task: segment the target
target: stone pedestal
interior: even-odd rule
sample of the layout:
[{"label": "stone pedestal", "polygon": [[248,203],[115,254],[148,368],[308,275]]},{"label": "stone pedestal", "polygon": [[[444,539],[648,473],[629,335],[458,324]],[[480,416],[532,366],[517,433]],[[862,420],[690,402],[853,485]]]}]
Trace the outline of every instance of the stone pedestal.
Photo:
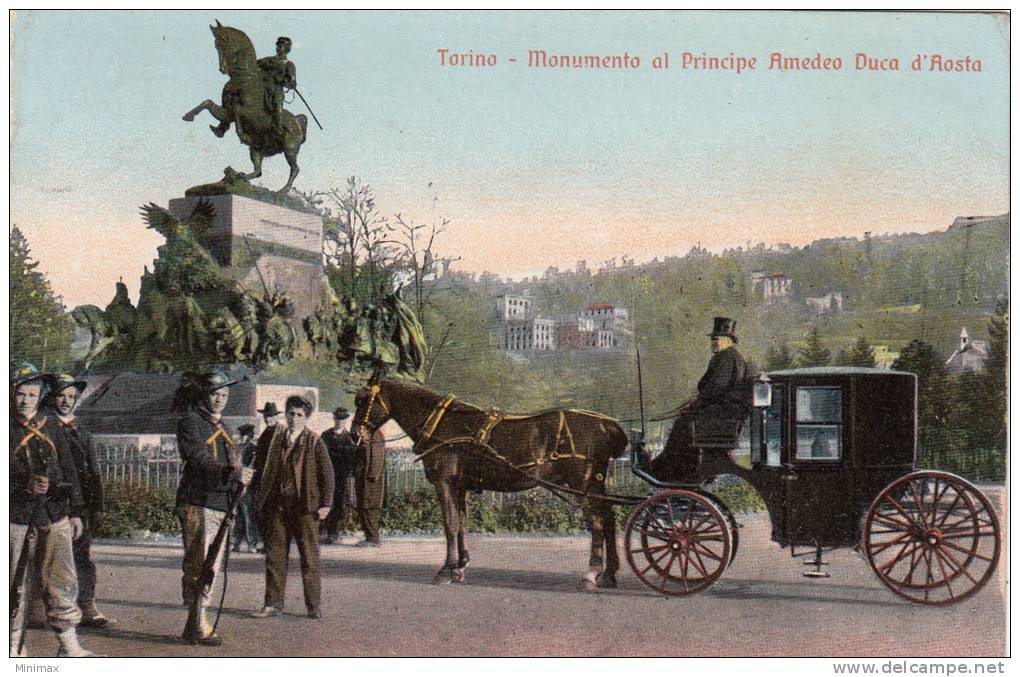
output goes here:
[{"label": "stone pedestal", "polygon": [[261,297],[263,293],[261,277],[270,291],[278,289],[289,297],[295,311],[292,321],[301,336],[300,321],[313,313],[319,302],[323,274],[322,257],[322,219],[317,215],[238,195],[224,194],[170,199],[169,210],[177,219],[187,220],[200,200],[212,204],[215,214],[211,227],[198,239],[219,263],[230,270],[246,289]]}]

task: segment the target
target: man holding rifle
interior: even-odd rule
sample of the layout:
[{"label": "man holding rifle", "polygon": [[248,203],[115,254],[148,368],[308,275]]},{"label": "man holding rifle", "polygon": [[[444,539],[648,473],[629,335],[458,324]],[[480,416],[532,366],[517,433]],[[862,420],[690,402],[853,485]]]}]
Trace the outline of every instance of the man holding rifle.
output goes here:
[{"label": "man holding rifle", "polygon": [[90,657],[94,655],[79,645],[76,629],[83,616],[77,604],[78,584],[72,543],[84,533],[81,517],[84,504],[73,458],[61,440],[54,417],[39,416],[39,406],[46,393],[44,376],[32,365],[24,364],[12,376],[12,409],[10,419],[10,519],[11,615],[10,656],[25,656],[24,637],[27,583],[33,575],[39,575],[42,581],[47,620],[61,642],[57,657]]},{"label": "man holding rifle", "polygon": [[[254,470],[242,466],[239,450],[220,420],[229,398],[229,387],[235,383],[223,371],[213,370],[197,376],[186,374],[175,396],[174,408],[183,412],[177,430],[177,443],[183,466],[176,502],[182,529],[184,551],[182,584],[184,600],[189,608],[188,620],[181,638],[193,644],[216,646],[223,644],[206,617],[210,599],[209,591],[222,561],[225,539],[216,538],[221,526],[230,517],[228,508],[235,508],[239,488],[250,484]],[[212,577],[203,575],[207,559],[212,559]],[[216,553],[211,553],[215,542]]]}]

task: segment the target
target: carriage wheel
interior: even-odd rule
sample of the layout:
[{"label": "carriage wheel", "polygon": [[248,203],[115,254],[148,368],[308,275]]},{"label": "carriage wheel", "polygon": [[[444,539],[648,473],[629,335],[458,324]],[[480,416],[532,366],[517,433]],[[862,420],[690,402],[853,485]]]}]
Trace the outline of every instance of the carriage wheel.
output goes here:
[{"label": "carriage wheel", "polygon": [[872,504],[865,519],[862,548],[879,579],[897,595],[914,602],[932,605],[949,604],[963,599],[979,591],[994,573],[1000,555],[1001,541],[998,518],[987,497],[966,480],[948,473],[932,471],[919,471],[898,479],[882,491]]},{"label": "carriage wheel", "polygon": [[686,596],[705,590],[721,576],[730,560],[731,536],[727,519],[710,499],[693,491],[685,490],[667,490],[652,496],[637,507],[628,521],[625,538],[627,559],[633,571],[644,584],[662,594],[673,596]]}]

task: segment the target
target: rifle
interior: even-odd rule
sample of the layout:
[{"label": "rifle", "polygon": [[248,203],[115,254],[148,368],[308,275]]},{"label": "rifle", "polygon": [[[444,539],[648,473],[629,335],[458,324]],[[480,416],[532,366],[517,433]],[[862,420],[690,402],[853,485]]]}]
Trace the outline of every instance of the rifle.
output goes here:
[{"label": "rifle", "polygon": [[[215,566],[218,554],[232,530],[237,509],[241,499],[247,489],[247,485],[238,483],[228,498],[227,510],[214,538],[207,550],[199,579],[200,590],[193,603],[191,613],[194,614],[201,603],[201,599],[210,593],[216,575]],[[223,591],[213,628],[213,633],[218,625],[226,592],[226,579],[224,579]],[[226,576],[226,565],[229,558],[229,547],[224,549],[224,576]]]}]

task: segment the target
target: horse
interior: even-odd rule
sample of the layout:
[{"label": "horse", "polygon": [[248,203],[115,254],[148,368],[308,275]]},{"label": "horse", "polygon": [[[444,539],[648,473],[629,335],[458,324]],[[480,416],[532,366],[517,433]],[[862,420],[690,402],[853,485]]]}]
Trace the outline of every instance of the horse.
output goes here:
[{"label": "horse", "polygon": [[249,147],[253,171],[247,174],[237,173],[228,167],[225,173],[229,176],[236,174],[245,181],[260,177],[263,158],[283,153],[290,167],[288,182],[279,192],[284,194],[290,190],[299,171],[297,157],[307,133],[307,116],[302,114],[295,115],[284,109],[281,116],[282,130],[274,128],[273,117],[266,104],[266,84],[258,63],[253,45],[245,33],[235,28],[223,26],[218,22],[211,27],[219,59],[219,71],[230,77],[222,91],[222,106],[207,99],[184,115],[183,120],[191,122],[202,110],[207,110],[221,125],[209,127],[217,137],[222,137],[233,123],[241,141]]},{"label": "horse", "polygon": [[624,454],[629,439],[613,419],[596,413],[573,409],[554,409],[530,415],[510,415],[483,409],[418,385],[392,379],[380,379],[362,388],[357,392],[354,425],[362,439],[367,439],[391,418],[412,439],[428,479],[434,487],[442,511],[446,544],[446,560],[432,581],[437,584],[464,583],[469,557],[467,538],[467,491],[517,492],[542,485],[561,493],[580,495],[582,512],[591,530],[591,549],[588,569],[581,581],[588,592],[616,587],[616,573],[619,569],[613,504],[604,498],[608,461]]}]

